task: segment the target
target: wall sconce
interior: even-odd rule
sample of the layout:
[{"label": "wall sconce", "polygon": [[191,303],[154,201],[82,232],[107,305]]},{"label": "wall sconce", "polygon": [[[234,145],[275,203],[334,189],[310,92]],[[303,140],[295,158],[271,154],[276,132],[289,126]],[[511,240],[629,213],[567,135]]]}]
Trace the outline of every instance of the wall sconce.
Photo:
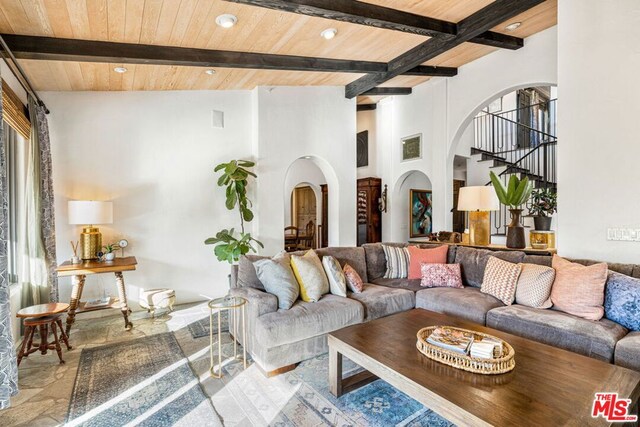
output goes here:
[{"label": "wall sconce", "polygon": [[386,213],[387,211],[387,186],[385,183],[384,188],[383,192],[382,190],[381,196],[378,200],[378,206],[380,211]]}]

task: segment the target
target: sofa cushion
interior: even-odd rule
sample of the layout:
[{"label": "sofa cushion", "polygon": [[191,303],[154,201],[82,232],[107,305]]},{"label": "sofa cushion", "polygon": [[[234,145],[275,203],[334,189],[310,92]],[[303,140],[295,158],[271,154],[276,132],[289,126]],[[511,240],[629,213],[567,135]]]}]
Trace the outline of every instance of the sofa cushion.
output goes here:
[{"label": "sofa cushion", "polygon": [[334,331],[350,325],[361,323],[364,318],[364,308],[362,304],[352,299],[326,294],[318,302],[312,303],[298,300],[289,310],[281,310],[261,316],[256,320],[254,337],[263,346],[268,348],[295,342]]},{"label": "sofa cushion", "polygon": [[372,281],[371,283],[382,286],[393,288],[404,289],[414,291],[418,291],[424,289],[421,285],[421,279],[391,279],[379,278]]},{"label": "sofa cushion", "polygon": [[508,262],[495,257],[490,257],[487,263],[481,288],[481,292],[486,293],[495,297],[502,301],[506,305],[511,305],[515,299],[516,287],[522,268],[521,263],[517,264]]},{"label": "sofa cushion", "polygon": [[265,290],[264,286],[258,278],[253,262],[264,259],[268,259],[270,257],[253,255],[242,255],[239,260],[237,274],[237,281],[236,286],[242,288],[247,287],[261,290]]},{"label": "sofa cushion", "polygon": [[617,342],[615,349],[614,362],[617,365],[640,371],[640,332],[631,332]]},{"label": "sofa cushion", "polygon": [[360,293],[352,293],[348,297],[361,302],[365,309],[364,320],[368,321],[393,314],[413,309],[415,305],[415,292],[402,289],[395,289],[368,283],[364,285],[364,290]]},{"label": "sofa cushion", "polygon": [[365,256],[365,250],[361,247],[330,247],[317,249],[316,252],[320,258],[326,255],[330,255],[337,259],[341,266],[344,267],[347,263],[356,270],[356,271],[365,282],[367,281],[367,262]]},{"label": "sofa cushion", "polygon": [[254,264],[256,271],[258,277],[263,284],[267,292],[274,295],[278,298],[278,307],[285,310],[289,309],[298,298],[300,290],[298,283],[295,278],[291,268],[289,255],[284,251],[270,259],[257,260]]},{"label": "sofa cushion", "polygon": [[[367,281],[371,282],[376,279],[383,277],[387,269],[386,258],[381,243],[369,243],[362,246],[365,252],[367,275]],[[384,243],[385,245],[399,247],[405,247],[408,245],[404,243]]]},{"label": "sofa cushion", "polygon": [[499,300],[490,295],[482,293],[479,288],[469,287],[461,288],[436,288],[422,289],[416,293],[416,308],[421,308],[432,311],[455,316],[483,325],[485,324],[486,313],[490,310],[497,307],[502,307],[503,305]]},{"label": "sofa cushion", "polygon": [[343,273],[345,276],[346,284],[350,291],[355,293],[359,293],[363,291],[364,287],[364,283],[362,279],[355,269],[348,264],[346,264],[343,269]]},{"label": "sofa cushion", "polygon": [[409,253],[406,247],[402,248],[386,245],[382,245],[387,263],[387,268],[383,278],[397,279],[400,278],[407,278],[409,265]]},{"label": "sofa cushion", "polygon": [[552,259],[552,257],[547,255],[531,255],[525,254],[525,255],[522,262],[524,263],[531,264],[540,265],[548,267],[551,267]]},{"label": "sofa cushion", "polygon": [[446,264],[447,260],[448,246],[441,246],[430,248],[421,248],[414,246],[408,246],[407,249],[409,253],[409,264],[408,279],[418,279],[422,278],[421,266],[423,263],[432,264]]},{"label": "sofa cushion", "polygon": [[462,275],[464,283],[466,286],[480,287],[483,281],[485,268],[488,261],[489,257],[493,256],[506,261],[514,263],[521,263],[525,255],[522,251],[494,251],[483,249],[479,249],[460,246],[456,252],[456,263],[461,264]]},{"label": "sofa cushion", "polygon": [[554,310],[537,309],[520,305],[514,305],[507,307],[494,308],[487,315],[487,326],[530,339],[608,362],[612,361],[616,344],[628,331],[622,326],[605,318],[599,321],[593,321]]},{"label": "sofa cushion", "polygon": [[557,271],[551,293],[551,299],[555,309],[591,320],[600,320],[604,314],[604,303],[605,285],[607,278],[607,263],[602,263],[586,266],[571,262],[555,254],[552,261],[552,267]]},{"label": "sofa cushion", "polygon": [[[608,263],[608,269],[615,272],[629,276],[633,276],[634,269],[639,266],[633,264],[613,263]],[[588,259],[577,259],[565,258],[572,262],[580,264],[585,266],[589,266],[602,263],[604,261],[599,261]]]},{"label": "sofa cushion", "polygon": [[605,316],[609,319],[619,323],[629,329],[635,331],[640,331],[640,279],[633,278],[625,275],[614,272],[609,272],[605,290],[605,303],[604,301]]}]

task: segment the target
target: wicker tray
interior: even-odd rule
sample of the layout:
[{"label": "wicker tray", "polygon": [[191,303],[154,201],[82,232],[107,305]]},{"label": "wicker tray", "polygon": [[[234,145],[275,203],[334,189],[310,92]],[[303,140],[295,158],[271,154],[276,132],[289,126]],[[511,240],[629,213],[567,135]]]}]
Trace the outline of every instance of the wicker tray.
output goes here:
[{"label": "wicker tray", "polygon": [[[491,335],[465,329],[446,326],[431,326],[421,329],[417,334],[417,349],[427,357],[431,359],[455,368],[475,373],[488,375],[495,374],[502,374],[513,370],[515,366],[514,349],[505,341]],[[457,353],[428,343],[427,339],[435,329],[441,327],[472,333],[476,341],[481,341],[483,337],[495,339],[502,342],[502,354],[493,359],[489,359],[475,358],[470,356]]]}]

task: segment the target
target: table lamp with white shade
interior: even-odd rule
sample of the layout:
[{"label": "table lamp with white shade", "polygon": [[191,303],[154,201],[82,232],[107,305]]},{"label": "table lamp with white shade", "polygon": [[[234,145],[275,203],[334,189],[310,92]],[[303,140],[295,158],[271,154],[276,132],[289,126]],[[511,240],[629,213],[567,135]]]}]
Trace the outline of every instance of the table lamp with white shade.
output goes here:
[{"label": "table lamp with white shade", "polygon": [[490,216],[489,211],[494,211],[499,210],[500,205],[494,190],[493,186],[471,186],[460,188],[457,211],[469,211],[470,245],[486,245],[490,244]]},{"label": "table lamp with white shade", "polygon": [[84,260],[90,260],[98,258],[97,254],[102,250],[102,236],[98,228],[93,226],[100,224],[111,224],[113,221],[113,207],[112,202],[90,201],[68,201],[68,224],[83,225],[83,230],[80,237],[81,257]]}]

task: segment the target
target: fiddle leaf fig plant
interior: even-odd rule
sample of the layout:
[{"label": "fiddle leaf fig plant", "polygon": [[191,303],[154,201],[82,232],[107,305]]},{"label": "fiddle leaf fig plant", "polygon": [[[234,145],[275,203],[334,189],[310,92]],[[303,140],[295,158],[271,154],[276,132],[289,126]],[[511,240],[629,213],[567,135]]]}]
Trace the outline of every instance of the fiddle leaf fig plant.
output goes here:
[{"label": "fiddle leaf fig plant", "polygon": [[500,202],[511,209],[515,209],[527,202],[533,190],[533,183],[526,177],[521,180],[515,175],[512,174],[506,187],[496,174],[492,170],[490,173],[490,177],[497,196]]},{"label": "fiddle leaf fig plant", "polygon": [[251,209],[253,203],[247,196],[248,177],[251,176],[257,179],[257,175],[249,170],[256,164],[246,160],[232,160],[227,163],[221,163],[215,167],[214,172],[222,172],[217,181],[217,185],[225,188],[225,206],[229,211],[237,208],[240,219],[240,228],[239,232],[233,228],[220,230],[216,235],[205,240],[205,245],[215,245],[214,253],[219,261],[233,263],[238,261],[241,256],[251,251],[257,252],[256,246],[265,247],[261,242],[252,237],[250,233],[245,232],[245,222],[252,222],[254,215]]}]

